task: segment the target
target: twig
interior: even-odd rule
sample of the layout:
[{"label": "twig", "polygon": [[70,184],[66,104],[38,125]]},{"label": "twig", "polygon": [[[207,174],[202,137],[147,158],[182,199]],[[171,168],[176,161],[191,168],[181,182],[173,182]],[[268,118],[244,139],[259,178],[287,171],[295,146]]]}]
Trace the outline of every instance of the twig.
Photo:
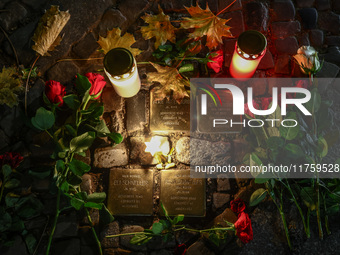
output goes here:
[{"label": "twig", "polygon": [[25,113],[27,116],[27,101],[28,85],[31,73],[36,63],[40,56],[39,54],[33,63],[28,74],[26,82],[25,91]]},{"label": "twig", "polygon": [[33,253],[33,255],[35,255],[41,242],[47,227],[49,222],[49,216],[47,216],[47,221],[45,225],[44,229],[39,240],[38,244],[37,244],[35,249]]},{"label": "twig", "polygon": [[79,61],[77,60],[82,61],[97,60],[103,59],[105,57],[97,57],[99,58],[94,58],[80,59],[71,59],[73,58],[69,59],[61,59],[55,62],[59,63],[57,62],[70,61]]},{"label": "twig", "polygon": [[9,37],[5,31],[2,27],[1,25],[0,28],[3,33],[7,39],[11,46],[15,56],[17,65],[19,68],[19,63],[18,56],[16,50]]}]

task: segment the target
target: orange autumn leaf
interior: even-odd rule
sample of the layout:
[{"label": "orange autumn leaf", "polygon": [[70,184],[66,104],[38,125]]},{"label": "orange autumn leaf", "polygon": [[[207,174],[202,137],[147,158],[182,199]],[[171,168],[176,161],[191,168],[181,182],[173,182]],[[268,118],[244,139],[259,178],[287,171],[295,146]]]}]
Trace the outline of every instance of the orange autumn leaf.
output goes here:
[{"label": "orange autumn leaf", "polygon": [[137,48],[132,48],[131,45],[133,45],[136,41],[133,35],[129,33],[125,33],[122,37],[121,34],[121,29],[119,28],[115,28],[107,32],[107,36],[105,37],[101,37],[101,35],[98,41],[97,40],[98,43],[101,47],[105,55],[108,51],[109,51],[114,48],[120,47],[128,49],[131,53],[135,56],[139,55],[142,51]]},{"label": "orange autumn leaf", "polygon": [[230,19],[226,20],[218,17],[211,12],[208,5],[205,10],[201,9],[198,5],[196,7],[192,6],[188,8],[189,7],[185,7],[191,16],[191,18],[185,18],[181,23],[181,27],[185,29],[194,29],[194,31],[188,35],[190,36],[188,37],[197,39],[207,35],[207,41],[206,46],[211,50],[217,47],[218,45],[223,43],[222,37],[232,37],[230,30],[230,26],[225,25]]},{"label": "orange autumn leaf", "polygon": [[155,45],[155,49],[157,49],[160,45],[164,45],[168,39],[171,43],[175,43],[176,36],[175,34],[176,28],[171,24],[169,16],[164,14],[164,13],[160,6],[158,6],[159,10],[159,14],[157,15],[153,15],[147,14],[141,18],[150,25],[141,27],[141,32],[145,40],[146,39],[150,39],[154,37],[156,38]]},{"label": "orange autumn leaf", "polygon": [[150,87],[154,82],[159,83],[159,86],[156,86],[154,90],[154,96],[155,100],[163,100],[164,98],[168,98],[173,90],[173,96],[176,101],[180,103],[184,97],[190,97],[184,86],[190,87],[190,83],[187,79],[183,78],[176,68],[172,67],[162,66],[154,63],[150,63],[156,68],[157,72],[149,72],[147,75],[147,82]]}]

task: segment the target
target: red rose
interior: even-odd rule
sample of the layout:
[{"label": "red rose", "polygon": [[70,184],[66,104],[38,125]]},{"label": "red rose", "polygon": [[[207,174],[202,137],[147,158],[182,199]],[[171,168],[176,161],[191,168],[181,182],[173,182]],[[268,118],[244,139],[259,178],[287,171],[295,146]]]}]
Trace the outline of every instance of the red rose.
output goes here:
[{"label": "red rose", "polygon": [[63,98],[66,94],[65,90],[65,86],[56,81],[50,80],[45,83],[45,93],[50,102],[54,104],[58,104],[58,105],[60,108],[63,104]]},{"label": "red rose", "polygon": [[309,88],[311,84],[306,80],[298,80],[295,85],[296,87],[308,89]]},{"label": "red rose", "polygon": [[242,199],[238,198],[236,199],[231,201],[230,203],[231,209],[234,213],[239,214],[244,211],[246,207],[244,201]]},{"label": "red rose", "polygon": [[[248,103],[246,103],[245,105],[244,103],[244,108],[245,114],[246,114],[252,118],[255,118],[254,114],[251,112],[248,106]],[[259,109],[259,105],[254,99],[252,102],[255,109]]]},{"label": "red rose", "polygon": [[7,152],[3,155],[0,155],[0,165],[1,167],[6,164],[11,166],[13,169],[17,168],[22,161],[23,161],[23,157],[18,153],[12,152]]},{"label": "red rose", "polygon": [[261,98],[261,109],[263,110],[267,110],[272,101],[272,97],[267,97],[265,98]]},{"label": "red rose", "polygon": [[248,214],[244,212],[241,212],[238,217],[238,219],[235,223],[234,225],[236,230],[236,234],[240,240],[244,243],[247,243],[253,239],[253,232],[251,224],[251,221]]},{"label": "red rose", "polygon": [[[223,51],[221,50],[217,50],[219,51],[214,52],[209,56],[209,60],[211,60],[214,62],[208,62],[207,64],[208,68],[213,69],[215,73],[219,73],[221,71],[224,58],[223,57]],[[212,56],[213,55],[215,56]]]},{"label": "red rose", "polygon": [[187,248],[185,244],[180,244],[176,246],[174,253],[174,255],[185,255],[187,251]]},{"label": "red rose", "polygon": [[[105,78],[102,75],[94,73],[88,73],[84,75],[88,78],[88,79],[92,86],[91,87],[89,93],[91,95],[96,95],[102,91],[106,84]],[[99,96],[94,99],[98,99],[100,95],[97,95]]]}]

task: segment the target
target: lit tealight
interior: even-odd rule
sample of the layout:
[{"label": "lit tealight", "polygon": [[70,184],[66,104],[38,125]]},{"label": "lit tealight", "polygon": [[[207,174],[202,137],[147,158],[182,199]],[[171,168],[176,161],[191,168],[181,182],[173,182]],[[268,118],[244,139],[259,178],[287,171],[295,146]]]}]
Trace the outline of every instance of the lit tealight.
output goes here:
[{"label": "lit tealight", "polygon": [[151,138],[150,142],[145,142],[146,147],[145,152],[150,152],[153,157],[157,152],[161,152],[164,156],[165,155],[169,154],[170,150],[169,142],[167,137],[157,136],[155,136]]}]

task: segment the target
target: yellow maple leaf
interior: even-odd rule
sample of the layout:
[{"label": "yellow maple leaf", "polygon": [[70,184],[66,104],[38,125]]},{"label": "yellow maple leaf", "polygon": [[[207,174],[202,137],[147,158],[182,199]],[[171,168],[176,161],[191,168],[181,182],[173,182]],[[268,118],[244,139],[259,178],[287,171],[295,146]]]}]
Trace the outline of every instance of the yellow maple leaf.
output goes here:
[{"label": "yellow maple leaf", "polygon": [[150,39],[153,37],[157,38],[156,39],[155,44],[155,49],[157,49],[160,45],[164,45],[168,39],[171,43],[175,43],[176,36],[175,34],[176,28],[171,24],[169,16],[164,14],[164,13],[160,6],[158,6],[159,10],[159,14],[157,15],[153,15],[147,14],[141,18],[150,25],[146,26],[145,26],[141,28],[141,32],[145,40],[146,39]]},{"label": "yellow maple leaf", "polygon": [[108,51],[109,51],[114,48],[120,47],[128,49],[131,53],[135,56],[139,55],[142,51],[140,49],[136,48],[131,48],[131,44],[132,46],[136,41],[133,35],[129,33],[125,33],[122,37],[121,34],[121,29],[119,28],[115,28],[110,31],[107,32],[107,37],[101,37],[101,35],[98,41],[97,40],[98,43],[101,47],[105,55]]},{"label": "yellow maple leaf", "polygon": [[173,97],[179,104],[184,97],[190,97],[184,86],[190,87],[190,83],[187,79],[183,78],[176,68],[172,67],[162,66],[154,63],[150,63],[156,68],[157,72],[149,72],[147,75],[147,82],[149,86],[156,82],[161,84],[155,88],[154,95],[155,100],[163,100],[164,98],[168,98],[173,90]]},{"label": "yellow maple leaf", "polygon": [[35,43],[32,47],[32,49],[42,56],[49,56],[48,51],[53,51],[56,46],[60,44],[61,38],[59,35],[62,30],[69,20],[70,19],[70,15],[68,11],[60,11],[58,6],[52,6],[41,18],[33,36],[32,39]]},{"label": "yellow maple leaf", "polygon": [[193,6],[189,7],[185,7],[191,16],[191,18],[185,18],[181,23],[181,27],[185,29],[193,28],[195,30],[189,34],[189,38],[196,38],[194,39],[200,38],[206,35],[207,37],[207,41],[206,46],[211,50],[217,47],[218,45],[223,43],[222,37],[232,37],[230,30],[230,26],[225,25],[230,19],[226,20],[218,17],[212,13],[207,3],[207,6],[205,10],[201,9],[198,5],[195,7]]}]

